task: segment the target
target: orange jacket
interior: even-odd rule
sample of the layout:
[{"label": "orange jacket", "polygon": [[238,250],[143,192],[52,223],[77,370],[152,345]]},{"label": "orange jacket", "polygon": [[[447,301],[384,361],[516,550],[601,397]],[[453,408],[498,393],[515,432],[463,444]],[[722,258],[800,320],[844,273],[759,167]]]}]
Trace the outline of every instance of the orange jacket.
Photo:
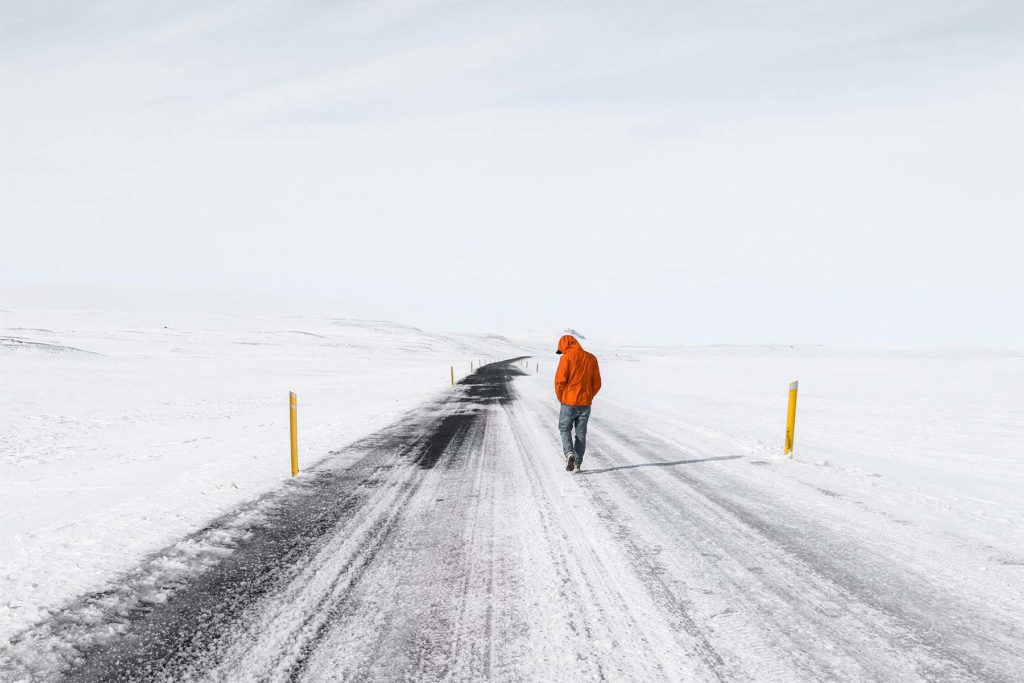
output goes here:
[{"label": "orange jacket", "polygon": [[555,393],[561,403],[576,406],[589,406],[601,387],[601,380],[598,362],[595,356],[585,351],[573,336],[565,335],[559,340],[558,351],[562,356],[555,375]]}]

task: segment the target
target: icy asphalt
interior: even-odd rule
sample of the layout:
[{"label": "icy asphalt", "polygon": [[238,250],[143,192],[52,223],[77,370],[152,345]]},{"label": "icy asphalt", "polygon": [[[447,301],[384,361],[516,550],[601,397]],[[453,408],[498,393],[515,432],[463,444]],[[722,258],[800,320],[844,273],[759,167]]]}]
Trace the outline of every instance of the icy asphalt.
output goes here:
[{"label": "icy asphalt", "polygon": [[5,680],[460,680],[1020,680],[1024,672],[1024,637],[1020,615],[959,589],[922,566],[898,559],[900,537],[858,533],[858,520],[838,520],[827,510],[829,491],[821,491],[821,508],[795,503],[763,483],[767,462],[727,453],[701,453],[657,434],[633,432],[628,413],[596,407],[584,474],[565,473],[555,430],[557,404],[539,386],[517,382],[518,364],[512,360],[485,366],[459,383],[450,397],[423,406],[387,428],[339,452],[303,476],[155,555],[104,592],[87,595],[18,637],[0,655],[0,679]]}]

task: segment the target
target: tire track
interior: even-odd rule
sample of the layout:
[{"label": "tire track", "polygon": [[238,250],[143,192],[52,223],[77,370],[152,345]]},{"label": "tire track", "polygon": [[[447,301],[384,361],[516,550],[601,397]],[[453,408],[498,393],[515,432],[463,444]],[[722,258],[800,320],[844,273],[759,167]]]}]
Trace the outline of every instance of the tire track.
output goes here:
[{"label": "tire track", "polygon": [[[422,480],[406,499],[395,505],[395,529],[377,546],[373,557],[368,559],[358,579],[325,596],[321,603],[305,611],[318,626],[311,637],[303,639],[303,652],[280,677],[291,680],[318,679],[316,675],[310,675],[307,669],[320,650],[331,651],[337,638],[334,632],[340,624],[364,624],[372,620],[364,613],[362,601],[364,589],[374,593],[372,584],[379,582],[379,575],[393,562],[392,558],[406,551],[405,537],[409,526],[414,524],[412,518],[432,503],[437,492],[434,477]],[[453,455],[479,442],[483,425],[476,423],[451,442],[441,461],[446,466]],[[391,623],[375,632],[377,638],[371,649],[383,652],[393,651],[395,646],[387,640],[402,627],[399,623]],[[460,555],[460,541],[449,533],[444,542],[454,554]],[[439,632],[438,624],[433,624],[432,631],[443,644],[448,640],[445,633]],[[329,567],[336,563],[336,557],[325,557],[324,564]],[[429,654],[436,655],[437,647],[428,647]],[[415,666],[426,666],[421,659]],[[244,645],[252,639],[240,639]],[[267,621],[268,626],[274,622],[272,618]],[[239,659],[244,658],[244,653],[239,652]],[[461,496],[455,495],[454,500],[461,500]],[[382,583],[387,587],[389,580]]]},{"label": "tire track", "polygon": [[[353,465],[337,465],[329,458],[294,481],[221,518],[178,543],[151,556],[136,569],[106,589],[75,600],[39,624],[17,635],[0,654],[0,679],[53,679],[65,676],[79,680],[125,681],[231,678],[230,668],[239,658],[263,660],[263,674],[279,679],[299,677],[306,659],[329,628],[325,619],[360,580],[403,521],[407,506],[433,472],[454,453],[460,452],[468,435],[479,431],[486,417],[480,408],[508,400],[508,381],[519,371],[496,363],[463,380],[448,397],[411,412],[393,424],[334,455],[357,456]],[[297,599],[308,609],[301,619],[254,630],[266,608],[282,596]],[[239,635],[250,636],[273,634],[271,654],[240,645]],[[288,600],[279,603],[277,616],[290,616]]]},{"label": "tire track", "polygon": [[[967,608],[886,563],[884,558],[870,555],[827,529],[729,475],[721,466],[698,468],[681,466],[631,471],[628,476],[616,476],[616,487],[623,491],[618,500],[629,499],[644,510],[645,519],[658,522],[648,527],[673,530],[674,536],[660,538],[662,543],[690,546],[699,550],[704,561],[693,567],[694,576],[716,576],[728,588],[736,614],[748,614],[764,625],[755,630],[770,635],[755,663],[764,678],[764,664],[776,660],[767,649],[790,654],[792,667],[804,677],[888,680],[895,675],[926,679],[1011,680],[1014,676],[975,652],[1004,652],[1008,662],[1016,656],[990,634],[1007,632],[1004,624],[949,636],[949,626],[964,623],[984,624],[987,620]],[[616,426],[605,424],[594,448],[614,466],[641,459],[659,463],[666,453],[686,453],[694,463],[703,459],[676,444],[647,436],[640,444]],[[587,483],[600,505],[617,506],[605,488]],[[639,548],[634,554],[643,564],[652,554]],[[751,635],[748,620],[739,630]],[[787,677],[785,670],[775,671],[779,680]],[[685,521],[675,513],[686,509]],[[665,576],[663,571],[653,571],[650,576]]]},{"label": "tire track", "polygon": [[[802,608],[801,618],[814,625],[817,634],[831,634],[836,647],[858,662],[875,680],[887,680],[897,668],[913,664],[913,675],[926,679],[991,680],[1013,680],[1016,674],[998,667],[992,656],[998,654],[1002,661],[1024,661],[1020,646],[1010,647],[998,634],[1013,633],[1013,626],[983,615],[956,596],[938,592],[927,580],[866,549],[777,500],[770,500],[721,468],[690,469],[668,468],[667,475],[693,492],[690,499],[701,497],[712,506],[713,515],[704,517],[704,533],[718,532],[719,541],[749,537],[748,548],[722,543],[723,551],[739,556],[759,546],[776,560],[777,566],[788,568],[792,580],[764,584],[794,609]],[[658,491],[663,505],[678,505],[679,495],[645,473],[641,477]],[[628,447],[628,437],[614,427],[609,433],[622,449]],[[663,441],[660,448],[648,445],[641,448],[642,454],[653,458],[669,446]],[[727,535],[722,533],[722,520],[729,520],[736,533]],[[790,641],[795,648],[803,645],[799,636]],[[832,606],[823,615],[820,604]],[[812,596],[822,601],[816,606]]]},{"label": "tire track", "polygon": [[[719,546],[709,547],[716,538],[730,535],[720,516],[711,512],[707,523],[696,527],[694,506],[675,490],[667,498],[651,478],[639,471],[617,478],[614,491],[596,484],[588,474],[610,470],[585,470],[578,480],[593,502],[597,516],[623,549],[652,599],[672,617],[674,626],[692,638],[696,655],[717,680],[789,680],[797,670],[810,679],[822,677],[817,668],[801,658],[802,648],[778,638],[779,626],[757,628],[741,616],[760,613],[765,606],[749,604],[750,583],[735,580],[734,574],[737,568],[744,573],[764,560],[759,557],[756,563],[735,561],[736,567],[725,568],[714,559],[725,555]],[[618,440],[613,448],[602,443],[615,428],[603,421],[600,435],[589,436],[591,453],[608,466],[636,470],[635,462],[622,460],[620,454],[629,452],[631,460],[638,455],[636,440]],[[728,637],[721,638],[713,620],[729,617]],[[558,411],[545,404],[537,407],[537,412],[547,414],[551,425],[556,424]],[[709,458],[693,458],[668,464],[710,462]],[[737,657],[736,643],[742,643],[742,657]],[[748,604],[747,609],[737,610],[737,603]],[[710,584],[700,577],[716,577]],[[555,437],[551,437],[552,448],[557,448]],[[799,597],[791,594],[790,599],[799,602]],[[649,462],[659,462],[660,454]],[[752,658],[757,666],[748,666]]]},{"label": "tire track", "polygon": [[[556,481],[574,481],[576,477],[565,473],[561,465],[559,447],[537,442],[530,418],[515,405],[508,409],[508,423],[514,437],[520,465],[529,481],[530,497],[538,502],[538,511],[546,547],[562,583],[562,606],[575,628],[579,628],[586,640],[611,638],[613,653],[630,640],[632,649],[645,654],[629,658],[590,655],[584,647],[576,656],[593,668],[593,675],[577,671],[575,675],[602,680],[633,679],[677,680],[682,676],[688,679],[718,680],[719,660],[701,649],[700,640],[687,633],[685,638],[668,643],[656,642],[650,638],[665,631],[651,623],[651,618],[664,619],[664,615],[641,607],[637,602],[637,592],[626,589],[641,578],[612,561],[618,550],[607,536],[593,537],[589,535],[591,514],[596,514],[594,509],[576,509],[576,501],[555,499],[553,488]],[[541,453],[550,453],[551,466],[545,473],[540,467]],[[682,665],[677,661],[679,652],[685,652],[687,663]],[[666,670],[667,661],[674,662],[675,670]]]}]

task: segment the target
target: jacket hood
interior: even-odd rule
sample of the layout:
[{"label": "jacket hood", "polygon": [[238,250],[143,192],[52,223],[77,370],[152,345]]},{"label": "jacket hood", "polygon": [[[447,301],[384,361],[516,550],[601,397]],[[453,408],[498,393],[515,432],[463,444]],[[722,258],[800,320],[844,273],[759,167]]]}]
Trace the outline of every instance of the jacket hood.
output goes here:
[{"label": "jacket hood", "polygon": [[582,348],[577,339],[571,335],[564,335],[559,340],[556,354],[562,354],[572,348]]}]

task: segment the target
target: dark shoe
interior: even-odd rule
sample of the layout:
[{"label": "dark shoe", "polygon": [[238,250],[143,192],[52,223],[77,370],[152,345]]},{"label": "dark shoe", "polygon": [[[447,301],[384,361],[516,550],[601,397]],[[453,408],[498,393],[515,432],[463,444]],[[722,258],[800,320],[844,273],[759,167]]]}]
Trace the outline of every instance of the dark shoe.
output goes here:
[{"label": "dark shoe", "polygon": [[572,453],[566,453],[567,462],[566,467],[566,471],[573,471],[575,464],[575,455]]},{"label": "dark shoe", "polygon": [[574,468],[574,474],[578,474],[581,472],[581,468],[580,464],[576,464]]}]

